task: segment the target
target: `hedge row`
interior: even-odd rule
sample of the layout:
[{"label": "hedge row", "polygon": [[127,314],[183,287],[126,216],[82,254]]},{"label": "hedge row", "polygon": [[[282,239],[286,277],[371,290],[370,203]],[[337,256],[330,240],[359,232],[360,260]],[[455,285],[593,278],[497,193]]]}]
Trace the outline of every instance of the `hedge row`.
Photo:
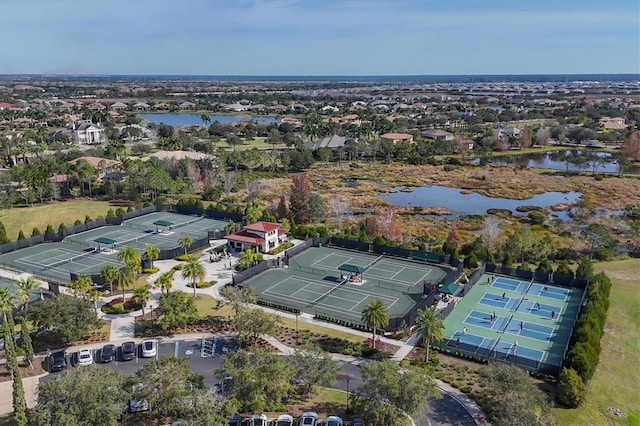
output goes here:
[{"label": "hedge row", "polygon": [[276,303],[263,301],[264,300],[258,300],[257,302],[259,305],[279,310],[290,312],[296,314],[302,313],[300,309]]},{"label": "hedge row", "polygon": [[594,275],[588,288],[584,306],[576,323],[566,364],[567,368],[562,371],[560,376],[558,398],[562,404],[572,407],[576,407],[583,401],[586,391],[586,385],[593,376],[597,367],[601,350],[601,338],[603,337],[607,313],[609,306],[609,298],[611,286],[610,279],[603,273]]}]

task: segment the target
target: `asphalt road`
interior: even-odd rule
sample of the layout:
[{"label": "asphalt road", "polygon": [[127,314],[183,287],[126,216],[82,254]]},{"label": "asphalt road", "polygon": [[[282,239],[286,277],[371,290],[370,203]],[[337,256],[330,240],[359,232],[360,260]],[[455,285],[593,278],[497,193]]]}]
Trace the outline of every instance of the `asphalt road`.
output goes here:
[{"label": "asphalt road", "polygon": [[[186,357],[191,370],[195,373],[203,376],[205,386],[213,388],[220,380],[214,376],[214,371],[221,366],[223,354],[228,350],[232,350],[237,346],[232,338],[218,340],[215,348],[203,348],[202,340],[173,341],[164,343],[160,340],[157,346],[157,355],[152,358],[142,358],[142,348],[138,347],[136,359],[129,361],[120,361],[119,351],[115,361],[104,364],[99,363],[100,349],[94,350],[94,361],[105,368],[113,368],[130,375],[135,374],[141,367],[155,359],[166,356]],[[464,406],[449,395],[443,393],[443,397],[439,399],[429,398],[430,408],[429,412],[414,418],[418,426],[475,426],[475,422]],[[362,378],[359,365],[350,363],[340,363],[341,370],[333,387],[345,391],[351,391],[363,385]],[[67,355],[67,368],[82,368],[76,366],[76,355],[72,353]],[[55,372],[41,378],[41,381],[46,382],[54,378],[61,373]],[[206,349],[213,349],[211,357]],[[45,358],[45,369],[47,365],[47,359]]]}]

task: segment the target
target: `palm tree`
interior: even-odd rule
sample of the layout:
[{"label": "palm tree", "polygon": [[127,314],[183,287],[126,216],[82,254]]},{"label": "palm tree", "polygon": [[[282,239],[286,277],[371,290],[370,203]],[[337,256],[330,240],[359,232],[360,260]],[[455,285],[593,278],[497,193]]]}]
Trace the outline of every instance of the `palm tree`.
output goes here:
[{"label": "palm tree", "polygon": [[24,307],[24,315],[26,316],[31,293],[35,290],[39,288],[39,284],[33,276],[28,277],[20,280],[17,284],[17,293]]},{"label": "palm tree", "polygon": [[153,260],[158,259],[159,255],[160,249],[151,245],[147,243],[145,246],[146,247],[145,251],[145,255],[151,262],[151,268],[153,268]]},{"label": "palm tree", "polygon": [[87,300],[88,300],[93,304],[95,312],[96,310],[96,313],[98,308],[97,305],[97,301],[100,300],[101,296],[102,296],[100,292],[97,288],[93,287],[88,291],[87,296]]},{"label": "palm tree", "polygon": [[115,281],[116,287],[122,289],[123,302],[125,298],[125,290],[129,288],[134,284],[135,280],[135,274],[133,270],[130,266],[126,265],[119,269]]},{"label": "palm tree", "polygon": [[119,260],[123,261],[134,273],[139,273],[141,269],[141,257],[139,252],[134,248],[130,246],[127,246],[120,251],[117,256]]},{"label": "palm tree", "polygon": [[204,113],[203,112],[200,116],[200,118],[206,131],[208,128],[207,124],[211,122],[211,119],[208,114]]},{"label": "palm tree", "polygon": [[173,280],[173,271],[168,271],[161,274],[156,280],[154,284],[154,288],[160,288],[161,294],[165,289],[168,295],[171,288]]},{"label": "palm tree", "polygon": [[153,297],[149,285],[144,285],[146,286],[135,288],[133,298],[139,303],[141,304],[142,308],[142,315],[144,316],[145,312],[144,308],[149,300]]},{"label": "palm tree", "polygon": [[15,309],[18,305],[14,294],[10,292],[8,288],[0,288],[0,313],[2,313],[4,321],[6,322],[8,318],[7,314],[12,314],[14,307]]},{"label": "palm tree", "polygon": [[373,331],[372,347],[375,348],[376,330],[379,328],[383,328],[387,326],[389,322],[389,316],[388,309],[380,299],[372,299],[362,310],[362,319],[368,327],[372,327]]},{"label": "palm tree", "polygon": [[75,297],[76,296],[81,293],[85,299],[86,295],[90,290],[93,285],[91,278],[85,275],[78,275],[77,278],[69,283],[68,286],[73,292]]},{"label": "palm tree", "polygon": [[438,342],[443,340],[445,327],[440,316],[436,314],[436,307],[431,307],[422,311],[418,310],[418,315],[415,322],[415,330],[422,338],[425,344],[426,351],[425,354],[425,362],[428,362],[429,358],[429,346],[431,341],[435,341]]},{"label": "palm tree", "polygon": [[117,266],[113,264],[105,264],[101,270],[101,276],[107,284],[109,284],[110,289],[110,293],[113,293],[113,284],[117,277],[119,270]]},{"label": "palm tree", "polygon": [[193,241],[191,237],[190,236],[186,236],[178,239],[178,243],[183,249],[184,247],[184,253],[186,256],[187,252],[187,249],[191,246]]},{"label": "palm tree", "polygon": [[4,323],[6,323],[10,333],[13,337],[15,328],[15,324],[13,320],[13,310],[18,304],[15,295],[6,288],[0,288],[0,313],[3,315]]},{"label": "palm tree", "polygon": [[206,274],[204,266],[200,263],[198,257],[191,256],[187,261],[182,270],[182,277],[185,279],[189,279],[192,281],[194,296],[196,299],[196,293],[197,283],[203,280]]}]

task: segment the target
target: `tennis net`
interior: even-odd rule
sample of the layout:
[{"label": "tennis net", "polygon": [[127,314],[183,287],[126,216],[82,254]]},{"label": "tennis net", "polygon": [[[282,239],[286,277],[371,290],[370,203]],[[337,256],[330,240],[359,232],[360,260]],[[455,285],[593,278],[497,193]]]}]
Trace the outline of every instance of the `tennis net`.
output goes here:
[{"label": "tennis net", "polygon": [[204,219],[204,217],[197,217],[197,218],[183,222],[175,224],[174,227],[175,228],[179,228],[187,226],[196,222],[198,222]]},{"label": "tennis net", "polygon": [[331,295],[350,280],[346,279],[345,279],[339,283],[335,286],[325,293],[324,293],[315,299],[311,302],[310,302],[308,306],[312,306],[316,304],[325,298]]},{"label": "tennis net", "polygon": [[518,309],[525,299],[525,296],[523,296],[513,310],[513,311],[517,311]]},{"label": "tennis net", "polygon": [[511,315],[509,319],[501,330],[501,332],[505,332],[509,324],[513,318],[513,315]]},{"label": "tennis net", "polygon": [[57,268],[57,267],[68,263],[72,263],[75,260],[81,258],[86,257],[95,253],[95,250],[88,252],[65,259],[61,261],[57,261],[50,264],[44,265],[42,268],[42,270]]},{"label": "tennis net", "polygon": [[142,224],[131,222],[124,222],[124,224],[130,228],[135,229],[144,230],[146,231],[155,229],[153,225],[151,225]]},{"label": "tennis net", "polygon": [[490,357],[493,352],[494,354],[494,351],[500,341],[501,337],[500,335],[499,337],[491,348],[489,352],[489,355]]},{"label": "tennis net", "polygon": [[381,255],[373,261],[364,267],[365,271],[366,270],[370,268],[374,265],[378,263],[382,260],[383,260],[384,256],[382,255]]},{"label": "tennis net", "polygon": [[535,278],[533,278],[526,288],[524,292],[523,293],[523,294],[527,294],[531,288],[534,282]]}]

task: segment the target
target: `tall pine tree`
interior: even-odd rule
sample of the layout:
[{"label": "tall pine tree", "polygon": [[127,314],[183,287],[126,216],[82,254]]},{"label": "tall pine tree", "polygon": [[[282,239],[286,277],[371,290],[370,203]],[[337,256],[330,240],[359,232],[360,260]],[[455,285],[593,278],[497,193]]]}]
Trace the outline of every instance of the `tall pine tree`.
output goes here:
[{"label": "tall pine tree", "polygon": [[4,244],[9,242],[11,241],[7,235],[6,230],[3,223],[1,221],[0,224],[0,244]]}]

